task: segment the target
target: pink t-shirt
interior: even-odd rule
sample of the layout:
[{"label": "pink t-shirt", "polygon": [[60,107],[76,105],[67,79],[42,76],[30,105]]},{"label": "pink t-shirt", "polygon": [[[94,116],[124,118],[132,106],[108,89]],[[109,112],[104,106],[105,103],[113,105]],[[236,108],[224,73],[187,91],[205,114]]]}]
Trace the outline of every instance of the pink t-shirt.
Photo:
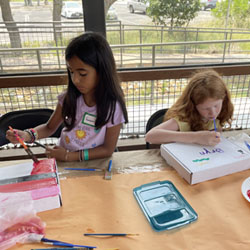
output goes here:
[{"label": "pink t-shirt", "polygon": [[[72,151],[76,151],[85,149],[94,148],[104,143],[105,136],[107,127],[108,128],[125,122],[124,116],[120,105],[117,101],[114,116],[114,124],[112,124],[112,119],[109,120],[108,123],[99,129],[95,129],[96,111],[96,105],[91,107],[90,107],[85,104],[83,96],[82,95],[77,98],[77,102],[76,119],[74,128],[70,131],[66,131],[65,132],[66,128],[63,129],[59,140],[59,145],[67,149],[72,152]],[[59,95],[58,98],[59,104],[62,106],[65,94],[65,93]]]}]

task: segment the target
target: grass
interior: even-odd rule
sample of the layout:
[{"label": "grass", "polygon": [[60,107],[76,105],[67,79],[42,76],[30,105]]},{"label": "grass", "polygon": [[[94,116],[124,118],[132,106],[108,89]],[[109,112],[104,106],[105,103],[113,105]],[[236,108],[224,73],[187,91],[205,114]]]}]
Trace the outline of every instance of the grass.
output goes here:
[{"label": "grass", "polygon": [[[199,31],[198,36],[196,31],[190,30],[185,33],[179,30],[177,31],[170,31],[166,30],[162,31],[156,30],[126,30],[123,32],[124,36],[122,44],[138,44],[142,43],[143,44],[164,43],[188,41],[201,41],[224,40],[225,36],[224,32],[218,31],[213,31],[209,30]],[[222,51],[224,45],[220,44],[213,44],[211,49],[211,44],[205,44],[203,45],[196,45],[190,46],[194,48],[197,47],[201,49],[207,53],[211,53],[211,51],[214,53]],[[110,44],[112,45],[121,44],[121,39],[119,31],[107,31],[107,38]],[[250,43],[238,43],[238,49],[247,53],[249,53],[250,49]],[[249,39],[250,34],[238,33],[234,33],[231,38],[232,39]],[[230,39],[229,35],[227,39]],[[174,46],[170,46],[173,48],[174,50]]]}]

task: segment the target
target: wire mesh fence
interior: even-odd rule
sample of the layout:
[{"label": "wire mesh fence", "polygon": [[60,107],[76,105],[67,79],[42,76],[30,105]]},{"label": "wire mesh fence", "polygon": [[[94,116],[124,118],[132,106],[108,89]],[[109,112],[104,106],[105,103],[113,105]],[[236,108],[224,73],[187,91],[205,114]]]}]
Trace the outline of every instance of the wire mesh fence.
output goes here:
[{"label": "wire mesh fence", "polygon": [[[125,81],[121,82],[123,91],[125,95],[126,104],[129,118],[129,122],[121,132],[120,138],[139,137],[145,135],[145,129],[147,121],[152,114],[159,109],[171,107],[180,95],[187,84],[189,78],[183,78],[179,79],[174,79],[130,81]],[[52,86],[43,86],[11,88],[0,88],[0,113],[2,114],[16,110],[38,108],[45,108],[45,107],[54,109],[57,103],[57,96],[66,89],[66,85]],[[234,115],[234,119],[232,125],[232,129],[250,129],[250,75],[237,75],[235,76],[225,76],[223,77],[231,93],[233,103],[235,108]]]}]

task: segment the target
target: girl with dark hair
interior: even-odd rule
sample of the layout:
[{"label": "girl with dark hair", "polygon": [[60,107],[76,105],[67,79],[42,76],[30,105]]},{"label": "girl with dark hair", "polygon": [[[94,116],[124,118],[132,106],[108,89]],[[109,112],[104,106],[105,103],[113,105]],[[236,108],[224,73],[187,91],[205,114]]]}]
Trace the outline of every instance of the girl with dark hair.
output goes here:
[{"label": "girl with dark hair", "polygon": [[[15,130],[27,142],[31,142],[37,139],[45,138],[54,133],[63,121],[65,126],[61,134],[59,141],[59,145],[52,148],[47,147],[46,150],[47,157],[53,157],[60,161],[80,161],[107,157],[111,156],[115,149],[122,124],[128,122],[128,117],[123,94],[118,77],[114,57],[112,51],[107,41],[102,35],[92,32],[88,32],[73,39],[66,48],[65,57],[67,66],[68,78],[68,86],[67,91],[59,95],[56,109],[47,123],[30,130],[23,131]],[[12,143],[17,143],[16,139],[13,133],[8,130],[6,136]]]},{"label": "girl with dark hair", "polygon": [[173,106],[165,113],[165,122],[151,129],[146,135],[146,141],[152,143],[159,144],[173,142],[195,143],[197,144],[214,146],[220,142],[220,132],[227,123],[231,128],[232,117],[234,108],[230,97],[230,93],[225,83],[218,73],[213,70],[204,70],[195,73],[184,90],[182,94]]}]

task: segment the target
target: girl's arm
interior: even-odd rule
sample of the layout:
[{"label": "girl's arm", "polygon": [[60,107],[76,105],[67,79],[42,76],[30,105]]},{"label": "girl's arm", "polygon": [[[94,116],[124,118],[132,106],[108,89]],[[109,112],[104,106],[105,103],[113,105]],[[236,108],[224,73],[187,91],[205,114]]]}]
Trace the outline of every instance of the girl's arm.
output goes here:
[{"label": "girl's arm", "polygon": [[63,121],[62,116],[62,108],[60,104],[57,104],[57,106],[55,110],[52,114],[50,118],[46,124],[42,124],[34,128],[36,130],[38,134],[38,139],[46,138],[53,134],[56,131]]},{"label": "girl's arm", "polygon": [[151,129],[146,135],[145,140],[150,143],[156,144],[160,144],[172,142],[194,143],[213,146],[219,143],[220,141],[220,133],[212,131],[199,131],[195,132],[191,131],[187,132],[181,132],[180,133],[178,124],[175,119],[171,119]]},{"label": "girl's arm", "polygon": [[[53,134],[55,132],[62,122],[61,113],[62,109],[60,105],[58,104],[55,111],[52,114],[50,118],[46,124],[42,124],[34,128],[38,135],[38,139],[46,138]],[[24,141],[29,142],[31,139],[31,137],[29,133],[21,130],[18,130],[14,128],[20,137],[24,139]],[[16,137],[12,131],[8,130],[6,133],[6,137],[10,142],[14,143],[18,143],[18,141],[16,138]]]},{"label": "girl's arm", "polygon": [[95,148],[89,149],[89,159],[95,159],[109,157],[112,155],[115,150],[120,132],[120,131],[122,124],[119,124],[112,127],[107,128],[105,137],[104,142],[103,144]]}]

